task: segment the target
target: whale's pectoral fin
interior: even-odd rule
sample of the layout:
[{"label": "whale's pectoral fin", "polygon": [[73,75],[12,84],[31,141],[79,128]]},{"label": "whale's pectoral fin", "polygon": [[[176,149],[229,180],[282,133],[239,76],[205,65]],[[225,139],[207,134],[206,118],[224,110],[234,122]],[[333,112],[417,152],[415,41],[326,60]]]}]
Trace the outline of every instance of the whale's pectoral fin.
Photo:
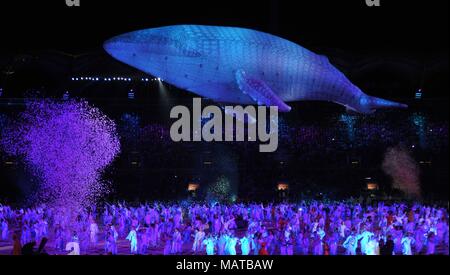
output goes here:
[{"label": "whale's pectoral fin", "polygon": [[235,75],[237,83],[240,89],[244,94],[248,94],[258,105],[274,106],[278,107],[279,111],[284,112],[289,112],[292,108],[286,104],[265,82],[259,79],[250,77],[242,70],[238,70]]},{"label": "whale's pectoral fin", "polygon": [[353,108],[349,107],[350,106],[345,106],[346,110],[346,113],[350,115],[355,115],[359,114],[359,112]]}]

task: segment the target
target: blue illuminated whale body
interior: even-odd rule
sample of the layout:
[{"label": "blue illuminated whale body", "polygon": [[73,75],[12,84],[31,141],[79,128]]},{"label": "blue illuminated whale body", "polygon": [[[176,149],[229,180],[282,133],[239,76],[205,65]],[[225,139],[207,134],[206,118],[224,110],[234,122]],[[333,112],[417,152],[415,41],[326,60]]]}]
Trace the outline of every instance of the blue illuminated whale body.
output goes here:
[{"label": "blue illuminated whale body", "polygon": [[190,25],[177,25],[143,30],[127,33],[113,38],[105,42],[104,48],[113,57],[129,65],[161,79],[177,87],[219,102],[241,104],[254,104],[279,107],[279,111],[286,112],[291,109],[286,102],[305,100],[331,101],[346,106],[348,109],[362,113],[371,113],[380,108],[405,108],[406,105],[366,95],[329,62],[325,56],[318,55],[290,41],[265,33],[244,28]]}]

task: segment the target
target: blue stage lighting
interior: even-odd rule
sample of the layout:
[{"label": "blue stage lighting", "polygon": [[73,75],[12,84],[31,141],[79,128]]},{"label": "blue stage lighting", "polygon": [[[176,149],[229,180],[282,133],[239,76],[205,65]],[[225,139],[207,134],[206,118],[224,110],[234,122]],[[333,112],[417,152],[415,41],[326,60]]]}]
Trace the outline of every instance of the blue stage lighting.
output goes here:
[{"label": "blue stage lighting", "polygon": [[133,89],[131,89],[128,93],[128,99],[135,99],[135,94]]},{"label": "blue stage lighting", "polygon": [[416,92],[415,97],[415,99],[419,100],[422,99],[422,94],[423,96],[422,89],[420,89]]}]

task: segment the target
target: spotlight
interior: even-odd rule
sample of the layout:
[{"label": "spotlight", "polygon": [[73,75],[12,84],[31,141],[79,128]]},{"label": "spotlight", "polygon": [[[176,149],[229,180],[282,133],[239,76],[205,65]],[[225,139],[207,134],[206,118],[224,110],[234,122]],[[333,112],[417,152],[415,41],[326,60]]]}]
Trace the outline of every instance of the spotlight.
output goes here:
[{"label": "spotlight", "polygon": [[422,90],[423,89],[419,89],[416,93],[415,95],[415,99],[418,100],[422,99],[422,93],[423,95]]},{"label": "spotlight", "polygon": [[366,189],[371,191],[378,190],[379,188],[378,184],[376,183],[371,182],[367,183]]},{"label": "spotlight", "polygon": [[289,190],[289,184],[281,182],[277,184],[277,190],[280,191],[285,191]]},{"label": "spotlight", "polygon": [[200,187],[201,186],[197,183],[189,183],[188,186],[188,191],[193,192],[197,191]]},{"label": "spotlight", "polygon": [[133,89],[131,89],[128,93],[128,99],[133,100],[131,99],[135,99],[135,94]]},{"label": "spotlight", "polygon": [[63,100],[65,101],[69,100],[70,96],[69,92],[67,90],[63,95]]},{"label": "spotlight", "polygon": [[3,92],[3,88],[0,88],[0,98],[2,96]]}]

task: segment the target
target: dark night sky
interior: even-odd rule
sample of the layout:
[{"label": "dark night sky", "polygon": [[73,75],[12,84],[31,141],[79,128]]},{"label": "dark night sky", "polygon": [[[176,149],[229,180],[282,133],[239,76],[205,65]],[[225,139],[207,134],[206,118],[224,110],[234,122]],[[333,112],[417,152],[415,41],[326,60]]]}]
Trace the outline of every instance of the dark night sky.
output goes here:
[{"label": "dark night sky", "polygon": [[382,8],[368,8],[363,0],[266,1],[242,0],[213,1],[123,0],[81,0],[81,7],[66,7],[64,0],[39,0],[37,1],[12,1],[8,5],[2,0],[0,5],[1,41],[0,49],[15,52],[34,50],[57,50],[73,53],[78,53],[99,49],[105,39],[124,32],[145,28],[176,24],[201,24],[238,26],[252,28],[273,33],[291,40],[311,49],[326,47],[350,51],[405,52],[423,53],[438,52],[448,52],[448,0],[381,0]]}]

